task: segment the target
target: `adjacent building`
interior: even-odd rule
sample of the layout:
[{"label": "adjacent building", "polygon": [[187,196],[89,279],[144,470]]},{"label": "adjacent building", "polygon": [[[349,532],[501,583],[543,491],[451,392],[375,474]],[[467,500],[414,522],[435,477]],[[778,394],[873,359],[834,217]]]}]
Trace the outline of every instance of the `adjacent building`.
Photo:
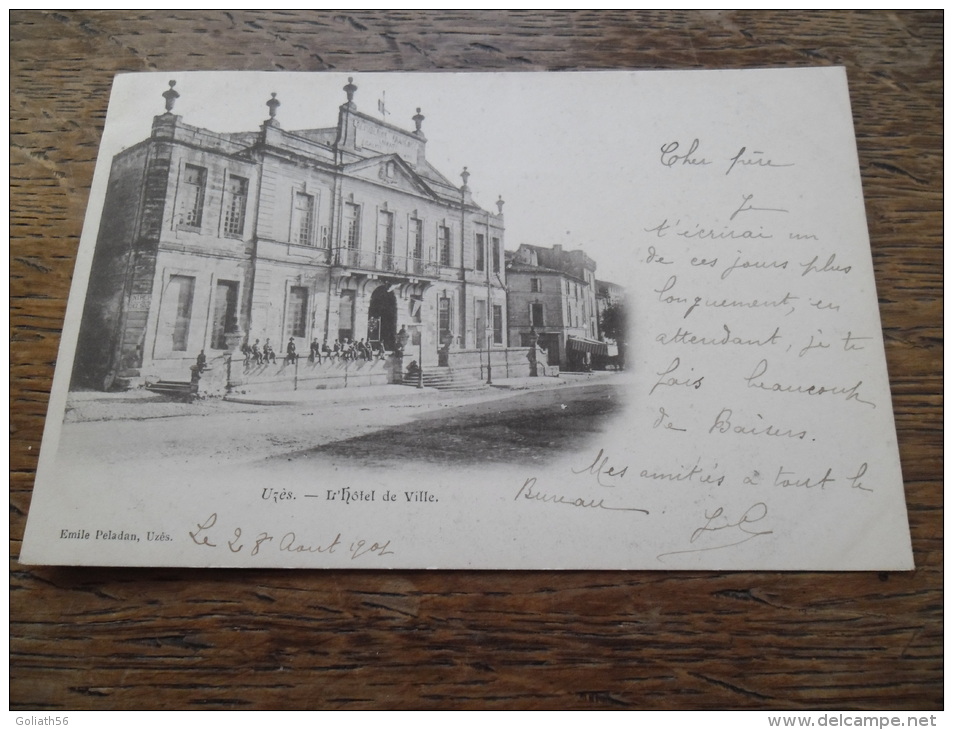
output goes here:
[{"label": "adjacent building", "polygon": [[[411,336],[407,347],[427,365],[446,364],[449,351],[479,351],[506,347],[508,329],[519,336],[523,329],[507,316],[502,199],[495,213],[483,209],[472,200],[464,167],[461,186],[453,183],[427,161],[424,116],[417,110],[411,131],[361,113],[355,103],[356,85],[350,79],[334,126],[287,130],[281,126],[276,95],[267,101],[268,116],[257,130],[224,134],[190,125],[172,111],[178,94],[173,81],[165,94],[166,112],[154,118],[151,136],[114,156],[74,366],[74,384],[113,387],[159,378],[181,378],[203,349],[209,361],[267,341],[281,358],[290,339],[301,354],[312,341],[367,340],[394,351],[402,327]],[[594,336],[594,301],[567,313],[580,336]]]},{"label": "adjacent building", "polygon": [[[623,286],[608,281],[596,280],[596,299],[599,316],[601,338],[606,342],[608,350],[605,366],[615,365],[617,367],[624,367],[625,361],[626,338],[617,332],[620,325],[624,328],[626,320],[624,306],[626,293]],[[606,311],[615,306],[620,308],[615,310],[614,317]],[[610,317],[610,322],[606,323],[604,317]],[[607,325],[609,331],[604,330]]]},{"label": "adjacent building", "polygon": [[582,370],[587,352],[591,358],[606,355],[606,345],[599,340],[599,311],[596,305],[596,263],[581,250],[565,251],[560,244],[549,248],[523,244],[514,252],[507,252],[508,312],[508,327],[511,344],[527,347],[535,339],[547,353],[547,363],[569,370]]},{"label": "adjacent building", "polygon": [[625,299],[625,289],[620,285],[607,281],[596,279],[596,300],[600,313],[611,305],[624,303]]}]

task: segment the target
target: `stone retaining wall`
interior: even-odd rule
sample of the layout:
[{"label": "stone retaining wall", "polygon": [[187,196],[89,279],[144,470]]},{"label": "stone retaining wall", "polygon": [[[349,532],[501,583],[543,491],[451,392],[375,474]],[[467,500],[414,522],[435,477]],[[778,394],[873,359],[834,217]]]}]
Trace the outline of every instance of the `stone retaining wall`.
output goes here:
[{"label": "stone retaining wall", "polygon": [[299,357],[295,363],[288,363],[279,358],[277,363],[245,365],[242,359],[232,360],[229,364],[229,372],[227,378],[229,392],[257,392],[311,389],[332,389],[386,384],[399,382],[400,374],[394,370],[399,367],[394,356],[390,355],[383,359],[376,359],[371,361],[357,360],[343,360],[339,358],[324,358],[321,363],[311,362],[305,357]]},{"label": "stone retaining wall", "polygon": [[[489,355],[489,362],[494,378],[526,377],[530,375],[530,362],[528,356],[528,347],[504,348],[492,350]],[[447,355],[447,364],[453,373],[464,373],[470,377],[486,381],[488,359],[486,350],[451,350]],[[538,376],[559,374],[558,367],[545,365],[545,352],[538,360]]]},{"label": "stone retaining wall", "polygon": [[[305,357],[299,357],[295,363],[289,363],[280,357],[276,363],[260,364],[246,364],[241,356],[237,359],[213,358],[200,380],[199,392],[205,395],[222,395],[228,392],[246,393],[317,389],[330,389],[401,383],[404,371],[414,358],[409,352],[403,359],[392,354],[371,361],[324,358],[321,363],[311,362]],[[493,377],[498,379],[530,376],[530,366],[526,348],[502,348],[490,352]],[[487,352],[478,350],[456,350],[447,353],[448,367],[453,374],[466,378],[487,381]],[[540,357],[538,368],[538,376],[558,375],[558,367],[546,366]]]}]

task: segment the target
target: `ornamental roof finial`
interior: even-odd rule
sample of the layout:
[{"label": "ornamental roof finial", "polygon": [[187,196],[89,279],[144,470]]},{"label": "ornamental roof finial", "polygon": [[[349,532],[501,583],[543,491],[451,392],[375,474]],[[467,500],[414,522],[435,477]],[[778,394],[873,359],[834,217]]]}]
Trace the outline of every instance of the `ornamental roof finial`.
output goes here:
[{"label": "ornamental roof finial", "polygon": [[269,110],[269,115],[270,119],[274,120],[276,116],[277,110],[281,104],[277,97],[277,93],[272,91],[271,98],[266,103]]},{"label": "ornamental roof finial", "polygon": [[348,106],[353,108],[355,106],[353,100],[354,94],[358,87],[353,84],[353,77],[348,77],[348,84],[345,86],[343,88],[346,93],[347,97],[347,102]]},{"label": "ornamental roof finial", "polygon": [[180,95],[174,88],[176,84],[176,80],[169,80],[169,89],[162,94],[165,100],[165,105],[166,113],[172,113],[173,108],[176,100]]}]

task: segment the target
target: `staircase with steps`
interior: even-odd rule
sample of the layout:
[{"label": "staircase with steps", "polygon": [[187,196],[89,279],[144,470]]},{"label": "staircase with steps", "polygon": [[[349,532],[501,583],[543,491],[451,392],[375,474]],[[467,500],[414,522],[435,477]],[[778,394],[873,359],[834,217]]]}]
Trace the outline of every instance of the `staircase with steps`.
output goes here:
[{"label": "staircase with steps", "polygon": [[[452,391],[462,391],[479,390],[485,387],[484,383],[480,380],[470,371],[454,371],[447,367],[430,367],[423,370],[423,385],[427,387]],[[418,375],[412,375],[404,373],[403,384],[409,386],[418,386]]]},{"label": "staircase with steps", "polygon": [[150,383],[145,386],[147,390],[187,401],[192,399],[197,396],[197,385],[186,381],[176,381],[160,380],[154,383]]}]

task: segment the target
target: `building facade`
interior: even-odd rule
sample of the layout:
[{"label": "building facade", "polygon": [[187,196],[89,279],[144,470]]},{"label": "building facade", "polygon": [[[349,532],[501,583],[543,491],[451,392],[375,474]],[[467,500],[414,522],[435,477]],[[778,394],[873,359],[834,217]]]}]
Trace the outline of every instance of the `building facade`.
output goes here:
[{"label": "building facade", "polygon": [[599,341],[599,331],[595,281],[596,263],[581,250],[564,251],[560,245],[547,248],[522,244],[516,251],[507,253],[508,310],[509,315],[508,325],[510,340],[514,345],[528,346],[533,338],[538,338],[538,346],[546,350],[548,364],[571,370],[582,370],[586,352],[591,356],[605,355],[605,345]]},{"label": "building facade", "polygon": [[601,280],[596,280],[596,302],[600,315],[610,306],[616,304],[624,304],[625,300],[625,288],[612,282]]},{"label": "building facade", "polygon": [[495,214],[478,207],[470,195],[465,167],[458,187],[428,163],[420,109],[411,132],[360,112],[354,100],[357,86],[349,79],[335,126],[291,131],[281,128],[276,95],[266,102],[269,115],[258,130],[238,133],[218,133],[186,124],[172,109],[178,95],[173,82],[165,93],[166,112],[154,118],[150,137],[116,155],[112,164],[74,367],[74,383],[110,387],[182,375],[203,349],[209,360],[267,341],[280,358],[293,338],[299,354],[308,352],[309,343],[366,340],[393,352],[402,327],[410,337],[407,348],[425,364],[435,364],[450,351],[506,346],[506,306],[502,199]]}]

